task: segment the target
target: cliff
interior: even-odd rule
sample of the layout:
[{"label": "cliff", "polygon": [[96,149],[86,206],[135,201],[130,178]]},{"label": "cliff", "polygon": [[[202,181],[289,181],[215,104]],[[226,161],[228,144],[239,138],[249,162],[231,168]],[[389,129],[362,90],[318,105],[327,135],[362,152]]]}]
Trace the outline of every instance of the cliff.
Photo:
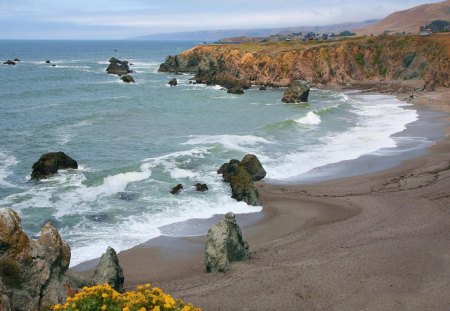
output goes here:
[{"label": "cliff", "polygon": [[407,36],[391,37],[364,37],[337,41],[313,42],[252,43],[236,45],[208,45],[198,46],[174,56],[168,56],[160,68],[160,72],[179,72],[195,74],[197,82],[212,83],[223,85],[231,82],[246,85],[288,86],[293,80],[301,79],[317,84],[342,84],[366,81],[379,82],[386,80],[417,80],[423,82],[423,89],[432,89],[436,86],[450,87],[450,35],[432,37]]}]

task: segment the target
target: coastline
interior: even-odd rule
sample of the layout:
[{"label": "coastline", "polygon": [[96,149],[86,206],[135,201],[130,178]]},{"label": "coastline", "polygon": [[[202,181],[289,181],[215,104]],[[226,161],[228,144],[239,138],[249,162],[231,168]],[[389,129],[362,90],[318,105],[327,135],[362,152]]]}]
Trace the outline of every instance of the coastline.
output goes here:
[{"label": "coastline", "polygon": [[[204,271],[203,252],[205,236],[185,237],[172,237],[162,236],[120,253],[119,258],[125,274],[125,285],[129,288],[148,281],[177,296],[209,310],[242,310],[242,301],[232,297],[252,297],[248,310],[285,308],[322,309],[371,310],[414,310],[432,306],[434,310],[448,310],[449,271],[444,265],[450,255],[445,246],[450,242],[448,212],[449,202],[448,187],[450,183],[448,166],[450,145],[447,126],[446,137],[429,148],[427,153],[402,162],[393,168],[372,173],[309,184],[288,185],[260,183],[258,187],[265,207],[260,215],[238,215],[238,222],[243,226],[243,234],[252,249],[252,258],[248,261],[233,264],[231,270],[224,274],[208,274]],[[437,92],[420,95],[412,100],[413,104],[450,112],[448,101],[449,89],[442,89]],[[204,225],[216,224],[218,217],[204,221]],[[404,100],[405,94],[399,94],[397,98]],[[241,217],[247,218],[242,225]]]}]

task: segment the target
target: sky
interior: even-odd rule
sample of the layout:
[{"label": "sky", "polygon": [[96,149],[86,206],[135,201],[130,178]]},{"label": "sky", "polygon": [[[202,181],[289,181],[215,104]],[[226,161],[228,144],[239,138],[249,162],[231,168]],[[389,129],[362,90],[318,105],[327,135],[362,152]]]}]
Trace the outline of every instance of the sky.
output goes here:
[{"label": "sky", "polygon": [[272,28],[302,26],[318,26],[383,18],[393,12],[410,8],[420,4],[438,2],[434,0],[381,0],[377,1],[351,0],[316,0],[312,1],[278,0],[230,0],[224,1],[204,0],[172,1],[160,0],[12,0],[0,0],[0,39],[123,39],[158,33],[182,32],[202,30]]}]

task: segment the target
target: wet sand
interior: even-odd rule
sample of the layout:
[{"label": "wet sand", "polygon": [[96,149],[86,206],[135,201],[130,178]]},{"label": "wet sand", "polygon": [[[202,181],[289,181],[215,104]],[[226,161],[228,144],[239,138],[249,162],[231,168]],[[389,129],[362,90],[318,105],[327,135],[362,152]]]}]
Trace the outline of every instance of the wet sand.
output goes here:
[{"label": "wet sand", "polygon": [[[375,173],[310,184],[286,185],[258,183],[264,209],[258,220],[251,215],[237,220],[244,223],[243,234],[253,252],[250,260],[233,264],[231,270],[226,273],[209,274],[204,271],[204,236],[179,238],[173,237],[162,237],[118,254],[123,268],[127,287],[149,282],[172,294],[207,310],[450,310],[450,142],[448,136],[431,147],[426,155],[407,160],[394,168]],[[416,104],[450,112],[450,90],[442,89],[437,92],[420,94],[411,101]]]}]

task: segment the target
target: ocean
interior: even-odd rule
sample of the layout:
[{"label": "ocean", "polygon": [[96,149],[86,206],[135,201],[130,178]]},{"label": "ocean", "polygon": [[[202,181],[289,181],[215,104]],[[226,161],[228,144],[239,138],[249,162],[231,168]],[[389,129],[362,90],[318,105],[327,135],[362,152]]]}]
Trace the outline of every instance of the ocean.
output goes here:
[{"label": "ocean", "polygon": [[[0,41],[1,62],[18,57],[22,61],[15,66],[0,65],[0,206],[12,208],[20,213],[25,231],[32,236],[37,236],[44,222],[53,221],[72,250],[71,266],[100,256],[110,246],[120,251],[161,235],[160,227],[195,218],[206,218],[231,211],[238,214],[259,212],[263,208],[247,206],[230,198],[230,189],[216,172],[220,165],[234,158],[239,160],[247,153],[256,154],[268,173],[266,179],[270,182],[286,183],[337,177],[335,171],[325,172],[328,166],[370,155],[385,157],[408,150],[430,146],[432,142],[426,137],[403,137],[401,132],[418,120],[418,112],[408,104],[390,96],[312,89],[308,105],[281,103],[283,89],[269,89],[263,92],[253,87],[243,95],[228,94],[218,86],[188,84],[191,76],[158,73],[158,68],[167,55],[173,55],[194,46],[195,42],[109,41]],[[79,162],[79,169],[62,171],[49,179],[38,182],[30,181],[31,166],[43,153],[61,150]],[[111,56],[131,61],[135,84],[124,84],[118,77],[104,72]],[[174,196],[168,192],[180,182],[185,187],[181,194]],[[194,186],[197,182],[206,183],[210,189],[206,192],[196,192]],[[169,87],[167,82],[174,77],[178,79],[178,87]]]}]

